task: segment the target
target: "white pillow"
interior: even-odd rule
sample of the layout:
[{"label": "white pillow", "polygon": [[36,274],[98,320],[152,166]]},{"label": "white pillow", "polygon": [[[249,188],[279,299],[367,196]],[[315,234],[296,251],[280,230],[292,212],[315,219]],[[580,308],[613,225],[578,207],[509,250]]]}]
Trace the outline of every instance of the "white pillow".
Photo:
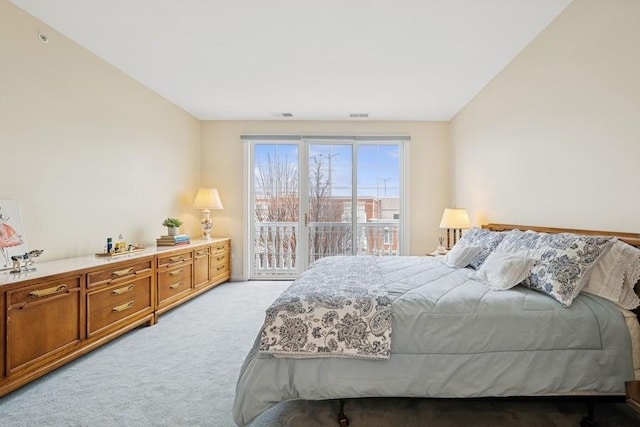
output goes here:
[{"label": "white pillow", "polygon": [[640,300],[634,291],[634,286],[640,277],[640,250],[632,246],[620,241],[616,241],[612,247],[596,264],[592,270],[589,280],[582,291],[596,295],[613,302],[626,309],[631,310],[637,308],[640,304]]},{"label": "white pillow", "polygon": [[466,267],[471,261],[483,248],[479,246],[468,246],[460,244],[456,244],[447,254],[444,259],[445,264],[451,267],[458,268]]},{"label": "white pillow", "polygon": [[505,252],[492,252],[486,259],[479,269],[475,273],[471,273],[468,277],[486,283],[491,290],[506,290],[511,288],[522,282],[529,274],[538,261],[537,259],[520,254],[516,254]]}]

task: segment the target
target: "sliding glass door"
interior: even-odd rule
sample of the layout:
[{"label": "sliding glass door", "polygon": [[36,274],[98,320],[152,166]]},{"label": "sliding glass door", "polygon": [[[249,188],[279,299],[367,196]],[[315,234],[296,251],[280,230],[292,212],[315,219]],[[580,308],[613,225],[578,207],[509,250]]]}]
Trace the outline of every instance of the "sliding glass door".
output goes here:
[{"label": "sliding glass door", "polygon": [[401,250],[402,186],[402,142],[357,141],[346,139],[317,139],[288,142],[263,140],[251,142],[250,226],[251,278],[295,278],[313,262],[325,256],[348,255],[399,255]]}]

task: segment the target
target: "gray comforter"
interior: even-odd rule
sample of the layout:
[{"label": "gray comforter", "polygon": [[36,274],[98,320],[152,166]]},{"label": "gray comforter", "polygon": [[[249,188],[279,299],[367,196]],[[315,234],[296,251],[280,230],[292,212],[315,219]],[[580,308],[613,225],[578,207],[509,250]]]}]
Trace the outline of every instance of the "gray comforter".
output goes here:
[{"label": "gray comforter", "polygon": [[507,291],[490,291],[485,284],[466,278],[470,270],[449,268],[433,257],[389,257],[376,259],[392,306],[393,333],[390,359],[386,360],[361,360],[338,358],[298,359],[278,358],[258,352],[259,336],[242,366],[237,384],[233,415],[237,424],[244,425],[273,405],[291,399],[319,400],[324,399],[392,396],[433,397],[537,396],[569,394],[624,394],[624,381],[633,379],[630,336],[622,316],[614,305],[596,296],[581,293],[570,308],[565,308],[547,296],[520,286]]}]

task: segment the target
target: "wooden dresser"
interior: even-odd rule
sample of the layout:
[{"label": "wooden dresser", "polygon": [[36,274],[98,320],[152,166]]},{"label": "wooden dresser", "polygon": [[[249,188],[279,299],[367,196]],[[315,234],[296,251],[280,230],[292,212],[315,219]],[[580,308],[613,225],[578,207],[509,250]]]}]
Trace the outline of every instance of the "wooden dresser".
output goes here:
[{"label": "wooden dresser", "polygon": [[150,248],[137,253],[107,258],[83,257],[34,264],[36,271],[11,275],[7,270],[0,273],[0,397],[84,354],[140,325],[153,325],[161,314],[230,279],[230,238],[215,238],[210,240],[199,240],[183,246]]}]

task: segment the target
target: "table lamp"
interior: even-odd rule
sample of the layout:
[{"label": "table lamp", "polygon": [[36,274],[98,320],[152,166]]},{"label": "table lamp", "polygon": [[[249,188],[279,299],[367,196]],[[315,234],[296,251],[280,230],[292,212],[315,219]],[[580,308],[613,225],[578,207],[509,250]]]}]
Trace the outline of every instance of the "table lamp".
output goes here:
[{"label": "table lamp", "polygon": [[[450,249],[456,243],[458,239],[462,237],[462,229],[467,229],[471,228],[471,223],[468,215],[466,209],[462,208],[446,208],[443,213],[439,228],[447,230],[447,249]],[[452,243],[451,240],[451,231],[453,235]]]},{"label": "table lamp", "polygon": [[223,206],[220,199],[218,191],[216,188],[200,188],[196,196],[193,206],[197,209],[202,209],[202,213],[201,226],[204,238],[208,240],[211,239],[211,231],[213,226],[213,222],[210,216],[210,209],[217,209],[222,210]]}]

